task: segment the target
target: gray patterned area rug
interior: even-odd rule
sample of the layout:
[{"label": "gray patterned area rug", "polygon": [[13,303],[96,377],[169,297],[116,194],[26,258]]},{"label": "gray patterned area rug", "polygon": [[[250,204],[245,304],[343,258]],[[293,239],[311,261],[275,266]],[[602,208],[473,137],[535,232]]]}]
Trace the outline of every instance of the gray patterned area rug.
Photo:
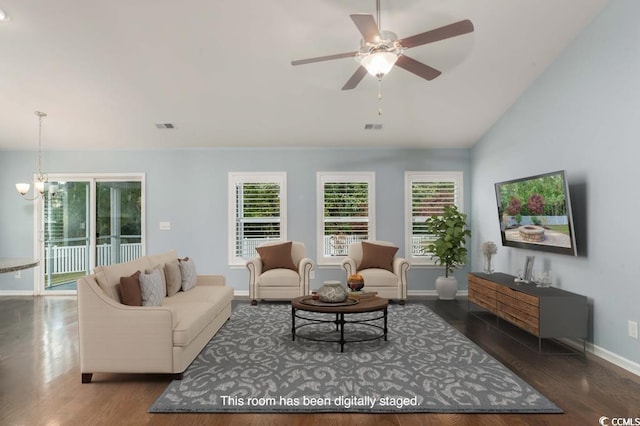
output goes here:
[{"label": "gray patterned area rug", "polygon": [[[289,304],[263,303],[257,306],[241,305],[234,310],[231,318],[208,344],[186,371],[182,380],[173,381],[149,409],[152,413],[175,412],[374,412],[383,413],[418,412],[453,413],[563,413],[558,407],[422,304],[389,305],[388,321],[389,329],[388,341],[380,340],[346,344],[344,353],[340,353],[336,343],[322,343],[301,339],[291,340],[291,308]],[[335,332],[334,324],[320,324],[305,327],[309,337],[325,336]],[[353,325],[350,338],[366,337],[367,327]]]}]

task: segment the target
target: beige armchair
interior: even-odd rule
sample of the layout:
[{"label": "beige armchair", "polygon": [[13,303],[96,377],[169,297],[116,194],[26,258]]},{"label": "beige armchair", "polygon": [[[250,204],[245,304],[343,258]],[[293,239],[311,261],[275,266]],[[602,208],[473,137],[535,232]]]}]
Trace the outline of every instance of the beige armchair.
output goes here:
[{"label": "beige armchair", "polygon": [[259,256],[247,262],[246,266],[249,271],[249,292],[252,305],[256,305],[258,300],[264,299],[287,300],[309,294],[310,273],[314,266],[310,258],[305,257],[305,247],[303,243],[292,241],[285,242],[277,241],[263,244],[257,248]]},{"label": "beige armchair", "polygon": [[349,244],[347,257],[342,262],[342,267],[346,272],[346,276],[358,273],[364,278],[365,285],[364,291],[377,292],[379,297],[399,300],[399,304],[404,304],[407,297],[407,275],[410,265],[407,259],[395,256],[398,249],[393,243],[382,241],[364,241]]}]

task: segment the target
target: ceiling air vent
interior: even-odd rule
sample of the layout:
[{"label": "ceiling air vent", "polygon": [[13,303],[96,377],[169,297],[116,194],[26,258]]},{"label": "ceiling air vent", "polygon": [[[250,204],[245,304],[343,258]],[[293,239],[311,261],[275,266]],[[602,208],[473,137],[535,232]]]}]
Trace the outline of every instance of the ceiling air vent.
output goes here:
[{"label": "ceiling air vent", "polygon": [[364,130],[382,130],[383,126],[382,124],[378,123],[369,123],[364,125]]},{"label": "ceiling air vent", "polygon": [[174,129],[175,127],[176,126],[172,123],[156,123],[155,126],[159,129]]}]

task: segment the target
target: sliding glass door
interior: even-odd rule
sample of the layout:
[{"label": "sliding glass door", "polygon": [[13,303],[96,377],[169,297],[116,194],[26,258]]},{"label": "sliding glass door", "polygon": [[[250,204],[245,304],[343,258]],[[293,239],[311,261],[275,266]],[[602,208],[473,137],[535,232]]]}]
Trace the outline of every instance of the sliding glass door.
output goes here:
[{"label": "sliding glass door", "polygon": [[41,205],[39,250],[41,254],[42,273],[36,284],[36,292],[42,294],[75,292],[77,277],[90,273],[95,266],[124,262],[140,257],[144,252],[144,175],[50,175],[48,189]]},{"label": "sliding glass door", "polygon": [[142,255],[142,193],[141,182],[123,181],[96,182],[96,215],[96,265],[105,265],[124,262],[138,258]]},{"label": "sliding glass door", "polygon": [[58,290],[76,290],[75,281],[78,276],[86,274],[90,267],[90,207],[90,183],[85,181],[69,182],[60,180],[50,181],[44,200],[43,217],[43,252],[44,276],[42,277],[45,291]]}]

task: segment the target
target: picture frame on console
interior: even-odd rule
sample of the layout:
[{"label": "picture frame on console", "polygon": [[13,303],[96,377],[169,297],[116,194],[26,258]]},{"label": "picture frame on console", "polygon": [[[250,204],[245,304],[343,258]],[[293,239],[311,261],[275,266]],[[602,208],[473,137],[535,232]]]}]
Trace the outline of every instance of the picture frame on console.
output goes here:
[{"label": "picture frame on console", "polygon": [[533,269],[535,258],[535,256],[527,256],[525,260],[522,279],[523,282],[528,283],[532,280],[533,273]]}]

